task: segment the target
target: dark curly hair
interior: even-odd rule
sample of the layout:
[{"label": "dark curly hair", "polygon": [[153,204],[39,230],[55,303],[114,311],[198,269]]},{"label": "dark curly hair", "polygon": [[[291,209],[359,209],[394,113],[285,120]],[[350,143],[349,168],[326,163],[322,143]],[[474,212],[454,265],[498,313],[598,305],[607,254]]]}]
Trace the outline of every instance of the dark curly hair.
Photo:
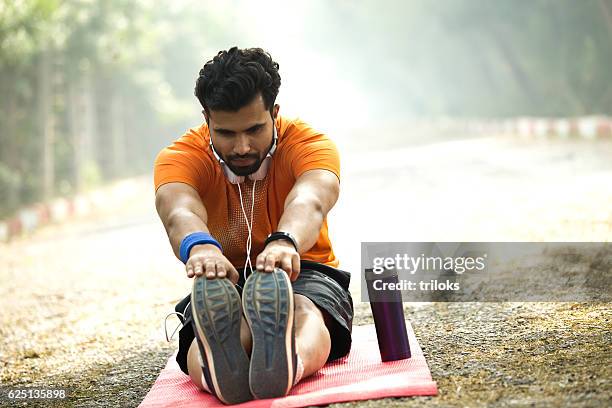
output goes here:
[{"label": "dark curly hair", "polygon": [[261,92],[266,110],[271,111],[279,91],[281,80],[278,70],[279,64],[273,61],[270,55],[260,48],[239,49],[235,46],[226,51],[220,51],[212,60],[207,62],[200,71],[195,88],[195,95],[207,113],[211,110],[236,111],[248,104]]}]

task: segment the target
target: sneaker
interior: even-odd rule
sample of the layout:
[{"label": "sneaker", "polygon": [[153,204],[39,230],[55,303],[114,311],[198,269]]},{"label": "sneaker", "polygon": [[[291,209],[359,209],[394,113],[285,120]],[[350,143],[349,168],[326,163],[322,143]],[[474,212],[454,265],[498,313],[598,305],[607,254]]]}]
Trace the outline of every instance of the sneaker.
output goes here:
[{"label": "sneaker", "polygon": [[249,376],[250,389],[254,398],[262,399],[280,397],[287,395],[293,385],[297,363],[295,347],[294,322],[294,300],[292,287],[289,277],[282,269],[276,268],[274,272],[254,272],[246,281],[243,291],[243,306],[247,322],[251,330],[253,340]]},{"label": "sneaker", "polygon": [[248,377],[249,359],[240,341],[240,332],[242,312],[239,294],[233,284],[227,279],[208,279],[204,276],[195,278],[191,298],[191,303],[193,319],[192,324],[201,355],[203,376],[212,394],[226,404],[235,404],[251,400]]}]

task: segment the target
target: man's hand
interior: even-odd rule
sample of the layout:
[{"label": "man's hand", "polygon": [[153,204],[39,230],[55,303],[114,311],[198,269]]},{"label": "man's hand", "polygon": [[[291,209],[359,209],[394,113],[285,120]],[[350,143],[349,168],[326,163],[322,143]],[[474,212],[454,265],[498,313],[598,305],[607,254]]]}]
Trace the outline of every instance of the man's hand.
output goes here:
[{"label": "man's hand", "polygon": [[260,272],[273,272],[275,267],[279,267],[287,273],[291,281],[295,281],[298,277],[300,272],[300,256],[292,244],[284,240],[276,240],[269,243],[256,259],[256,269]]},{"label": "man's hand", "polygon": [[194,246],[191,250],[189,258],[186,264],[186,270],[188,278],[205,275],[208,279],[221,278],[227,278],[235,284],[238,282],[239,274],[229,261],[215,245],[207,244]]}]

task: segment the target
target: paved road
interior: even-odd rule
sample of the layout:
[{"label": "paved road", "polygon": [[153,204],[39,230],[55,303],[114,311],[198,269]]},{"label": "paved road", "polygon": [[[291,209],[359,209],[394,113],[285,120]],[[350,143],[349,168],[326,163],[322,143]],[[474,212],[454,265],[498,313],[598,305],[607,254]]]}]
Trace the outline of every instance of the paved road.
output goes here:
[{"label": "paved road", "polygon": [[[65,406],[135,406],[141,400],[177,342],[166,344],[160,327],[163,316],[190,287],[179,262],[173,258],[163,230],[154,211],[150,179],[132,180],[129,200],[90,217],[43,229],[30,237],[0,246],[0,346],[1,382],[6,385],[64,385],[72,388],[72,398]],[[609,241],[612,236],[612,142],[527,142],[514,139],[484,138],[426,144],[411,148],[344,154],[343,159],[342,197],[330,216],[331,236],[343,268],[358,273],[360,241],[541,241]],[[386,400],[385,405],[417,406],[516,405],[563,403],[591,406],[610,398],[610,304],[494,304],[451,304],[405,305],[427,357],[435,380],[439,382],[440,394],[437,398]],[[368,304],[357,304],[356,324],[370,322]],[[351,282],[355,300],[359,299],[358,278]]]}]

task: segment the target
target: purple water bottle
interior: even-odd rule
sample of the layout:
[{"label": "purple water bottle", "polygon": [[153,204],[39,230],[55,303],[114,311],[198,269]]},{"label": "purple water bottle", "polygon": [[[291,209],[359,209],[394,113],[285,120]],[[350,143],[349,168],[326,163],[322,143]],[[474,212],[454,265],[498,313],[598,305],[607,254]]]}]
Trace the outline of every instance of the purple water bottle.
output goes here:
[{"label": "purple water bottle", "polygon": [[410,347],[408,340],[401,295],[401,291],[388,289],[384,284],[393,283],[398,284],[398,275],[396,270],[385,270],[381,273],[374,273],[372,269],[365,269],[365,278],[378,341],[382,362],[406,359],[411,357]]}]

